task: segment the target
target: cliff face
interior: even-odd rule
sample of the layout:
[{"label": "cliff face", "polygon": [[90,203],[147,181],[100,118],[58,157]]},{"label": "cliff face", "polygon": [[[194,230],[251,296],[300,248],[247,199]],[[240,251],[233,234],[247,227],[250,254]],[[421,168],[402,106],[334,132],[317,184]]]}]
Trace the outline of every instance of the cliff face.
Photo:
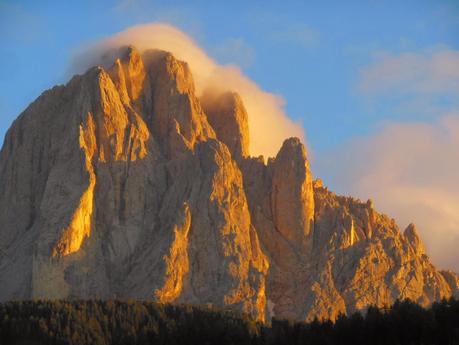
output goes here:
[{"label": "cliff face", "polygon": [[96,67],[60,86],[45,92],[22,113],[7,133],[0,159],[0,300],[35,298],[135,298],[217,305],[244,311],[262,320],[273,316],[306,319],[337,316],[340,312],[351,312],[373,304],[382,306],[405,296],[424,305],[459,292],[459,278],[452,272],[438,272],[430,262],[413,224],[402,234],[393,220],[376,212],[371,204],[333,194],[312,178],[305,148],[297,138],[286,139],[277,156],[265,164],[263,159],[249,157],[248,116],[241,98],[234,92],[207,92],[199,99],[195,93],[192,75],[187,64],[162,51],[147,51],[142,56],[132,47],[121,50],[118,58],[108,68]]}]

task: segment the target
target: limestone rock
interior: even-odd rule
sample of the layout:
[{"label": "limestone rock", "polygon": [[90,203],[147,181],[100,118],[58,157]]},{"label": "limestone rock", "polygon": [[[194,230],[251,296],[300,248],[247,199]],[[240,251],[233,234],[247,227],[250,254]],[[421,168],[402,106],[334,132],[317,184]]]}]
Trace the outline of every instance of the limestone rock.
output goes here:
[{"label": "limestone rock", "polygon": [[408,225],[408,227],[404,230],[403,234],[413,248],[417,254],[421,255],[425,253],[425,250],[423,244],[420,239],[417,233],[415,225],[412,223]]},{"label": "limestone rock", "polygon": [[249,155],[249,139],[248,116],[240,96],[236,93],[230,92],[217,93],[211,90],[207,90],[201,98],[202,105],[208,117],[209,122],[215,131],[218,139],[227,145],[234,158],[238,160]]},{"label": "limestone rock", "polygon": [[[284,142],[278,154],[272,164],[271,206],[273,214],[273,221],[277,229],[289,242],[300,244],[311,238],[314,227],[314,198],[312,186],[312,176],[306,156],[305,146],[301,144],[298,138],[290,138]],[[306,251],[310,248],[305,247]]]},{"label": "limestone rock", "polygon": [[[440,272],[436,270],[422,250],[423,246],[415,232],[414,227],[410,226],[403,236],[393,219],[375,212],[371,201],[364,203],[352,198],[337,196],[323,187],[316,187],[315,194],[316,217],[313,256],[317,262],[313,275],[327,278],[320,282],[322,296],[318,299],[328,299],[337,294],[343,299],[345,308],[342,312],[352,312],[363,309],[370,304],[382,307],[391,304],[397,299],[408,298],[425,306],[434,301],[451,295],[451,288]],[[353,221],[354,241],[348,241],[349,218]],[[314,311],[324,317],[334,317],[326,308]],[[309,314],[307,318],[311,319],[315,314]],[[420,242],[413,242],[415,238]]]},{"label": "limestone rock", "polygon": [[169,53],[161,51],[147,51],[141,54],[133,47],[121,48],[108,68],[94,67],[81,76],[75,76],[65,85],[46,91],[21,114],[8,131],[0,156],[0,300],[40,298],[137,298],[168,302],[210,304],[247,312],[261,320],[268,320],[273,316],[297,319],[332,318],[374,305],[382,306],[392,303],[398,298],[409,298],[423,305],[459,293],[459,279],[454,272],[440,271],[433,267],[413,224],[401,233],[395,221],[375,210],[371,200],[365,202],[333,194],[318,180],[313,181],[305,148],[297,138],[286,139],[276,158],[250,157],[247,114],[239,96],[233,91],[197,96],[189,66]]},{"label": "limestone rock", "polygon": [[151,114],[147,120],[151,130],[163,146],[166,156],[171,158],[189,149],[193,149],[196,143],[210,138],[215,138],[215,133],[210,125],[197,97],[196,98],[193,78],[187,63],[176,59],[171,53],[160,51],[148,51],[146,59],[150,63],[148,71],[151,82],[151,92],[152,104],[151,109],[146,109],[146,114]]},{"label": "limestone rock", "polygon": [[144,89],[148,83],[147,76],[143,62],[139,52],[133,47],[127,47],[120,50],[121,58],[117,58],[108,72],[110,75],[112,80],[116,87],[123,103],[128,104],[132,102],[137,102],[144,94]]},{"label": "limestone rock", "polygon": [[449,285],[451,289],[452,294],[455,298],[459,298],[459,276],[454,272],[450,270],[446,270],[444,271],[440,271],[440,272]]},{"label": "limestone rock", "polygon": [[271,307],[269,316],[275,315],[280,317],[301,318],[307,308],[304,288],[308,279],[307,268],[309,264],[309,257],[313,234],[314,205],[312,185],[312,176],[310,172],[305,149],[298,139],[291,138],[286,140],[276,158],[270,160],[266,167],[263,158],[255,159],[250,157],[242,162],[242,167],[246,189],[253,221],[270,262],[266,295]]},{"label": "limestone rock", "polygon": [[[231,307],[248,312],[260,319],[265,319],[265,277],[269,265],[260,247],[257,233],[252,225],[243,186],[241,173],[225,145],[210,138],[215,136],[199,104],[188,67],[169,54],[153,52],[161,57],[145,67],[136,50],[130,48],[125,55],[115,61],[109,72],[100,67],[92,68],[82,76],[76,76],[67,84],[46,92],[21,114],[8,132],[0,157],[1,221],[5,226],[0,229],[2,256],[0,263],[0,300],[15,298],[149,298],[164,302],[185,300]],[[165,131],[169,122],[184,141],[180,154],[173,152],[175,138]]]}]

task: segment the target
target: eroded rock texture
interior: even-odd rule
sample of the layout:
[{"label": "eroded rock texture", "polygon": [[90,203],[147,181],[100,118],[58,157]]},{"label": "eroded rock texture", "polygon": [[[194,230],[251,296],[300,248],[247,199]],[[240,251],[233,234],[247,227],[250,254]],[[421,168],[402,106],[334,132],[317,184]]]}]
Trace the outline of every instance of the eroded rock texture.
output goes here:
[{"label": "eroded rock texture", "polygon": [[334,318],[340,313],[363,309],[370,304],[382,306],[400,298],[409,298],[425,305],[441,298],[459,294],[459,279],[454,272],[436,270],[428,258],[414,225],[401,232],[393,220],[376,212],[372,204],[333,194],[312,178],[305,148],[297,138],[287,139],[276,157],[265,163],[263,157],[255,158],[249,156],[248,116],[240,96],[234,92],[206,91],[202,96],[196,95],[192,75],[188,65],[165,51],[148,51],[142,55],[130,46],[121,50],[111,66],[91,68],[83,76],[76,76],[66,85],[47,90],[21,114],[7,133],[0,157],[0,300],[38,298],[135,298],[217,305],[247,312],[262,320],[273,316],[309,320],[317,316]]}]

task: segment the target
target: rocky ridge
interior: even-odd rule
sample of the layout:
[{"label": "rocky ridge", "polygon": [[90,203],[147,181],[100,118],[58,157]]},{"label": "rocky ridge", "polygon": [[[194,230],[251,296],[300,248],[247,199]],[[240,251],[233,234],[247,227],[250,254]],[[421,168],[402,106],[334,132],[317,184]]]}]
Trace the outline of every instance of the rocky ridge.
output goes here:
[{"label": "rocky ridge", "polygon": [[92,68],[69,82],[45,92],[22,113],[7,132],[0,159],[0,300],[38,298],[133,298],[215,305],[244,311],[262,320],[275,316],[306,320],[314,318],[331,318],[373,305],[384,306],[399,298],[409,298],[424,305],[451,295],[459,296],[459,278],[454,272],[437,270],[429,259],[413,224],[402,233],[392,219],[375,211],[372,203],[335,195],[312,177],[305,147],[297,138],[287,138],[276,157],[265,161],[249,155],[248,115],[238,93],[208,91],[198,98],[189,65],[164,51],[148,51],[141,55],[134,47],[123,48],[110,66]]}]

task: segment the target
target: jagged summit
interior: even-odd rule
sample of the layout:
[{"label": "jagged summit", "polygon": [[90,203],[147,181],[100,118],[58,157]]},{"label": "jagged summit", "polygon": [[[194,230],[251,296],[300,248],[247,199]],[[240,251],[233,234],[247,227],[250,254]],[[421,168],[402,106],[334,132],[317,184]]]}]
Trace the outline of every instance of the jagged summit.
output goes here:
[{"label": "jagged summit", "polygon": [[262,320],[273,316],[306,319],[327,317],[334,318],[340,313],[362,309],[371,304],[382,306],[400,298],[409,298],[424,305],[459,292],[457,274],[439,271],[431,264],[414,227],[410,225],[402,234],[393,220],[376,212],[372,204],[333,194],[318,180],[313,181],[305,148],[298,138],[286,139],[277,156],[267,161],[249,156],[248,112],[236,90],[207,90],[200,96],[196,95],[193,78],[188,64],[163,51],[153,50],[141,54],[132,46],[108,54],[104,67],[95,67],[59,86],[45,92],[21,114],[8,131],[0,157],[0,300],[34,298],[142,298],[166,302],[210,303],[247,312]]},{"label": "jagged summit", "polygon": [[417,232],[416,227],[413,223],[410,223],[404,231],[403,233],[404,237],[408,240],[410,244],[416,252],[417,253],[421,255],[425,253],[424,245],[423,244]]},{"label": "jagged summit", "polygon": [[219,140],[226,144],[233,154],[234,158],[238,160],[249,156],[249,141],[248,115],[241,98],[236,92],[229,91],[220,93],[208,89],[204,93],[200,100],[204,110],[213,129],[214,129]]}]

